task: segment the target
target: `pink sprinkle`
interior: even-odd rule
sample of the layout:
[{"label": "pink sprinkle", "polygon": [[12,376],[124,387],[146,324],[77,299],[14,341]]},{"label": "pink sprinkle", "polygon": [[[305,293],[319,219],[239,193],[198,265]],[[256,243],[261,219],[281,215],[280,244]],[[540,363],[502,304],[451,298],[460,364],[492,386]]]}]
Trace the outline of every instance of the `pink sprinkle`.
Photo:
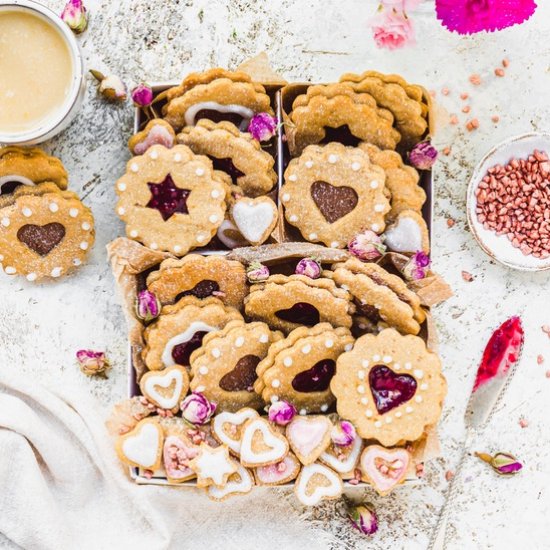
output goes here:
[{"label": "pink sprinkle", "polygon": [[456,223],[454,219],[450,218],[448,218],[447,221],[447,226],[450,228],[452,228]]},{"label": "pink sprinkle", "polygon": [[416,469],[415,467],[417,477],[419,478],[423,477],[424,473],[424,464],[422,463],[420,463],[416,465]]},{"label": "pink sprinkle", "polygon": [[544,356],[540,354],[537,357],[537,364],[540,365],[544,363]]},{"label": "pink sprinkle", "polygon": [[549,378],[550,378],[550,370],[548,370],[545,374],[546,377]]},{"label": "pink sprinkle", "polygon": [[436,96],[436,91],[432,89],[432,90],[429,91],[430,96],[433,98],[437,97]]},{"label": "pink sprinkle", "polygon": [[543,325],[541,328],[542,331],[549,336],[550,336],[550,326],[548,325]]},{"label": "pink sprinkle", "polygon": [[502,63],[503,67],[507,68],[509,65],[510,64],[508,58],[507,60],[506,58],[502,60]]},{"label": "pink sprinkle", "polygon": [[445,88],[442,88],[441,93],[446,96],[448,96],[450,92],[450,91],[447,87],[443,87]]},{"label": "pink sprinkle", "polygon": [[455,125],[458,124],[458,118],[456,114],[452,114],[449,120],[451,125]]},{"label": "pink sprinkle", "polygon": [[453,471],[449,470],[445,473],[445,477],[446,481],[450,481],[455,475],[455,473]]},{"label": "pink sprinkle", "polygon": [[149,470],[144,470],[143,474],[147,479],[151,479],[153,476],[153,471]]},{"label": "pink sprinkle", "polygon": [[464,281],[469,282],[473,281],[474,278],[472,274],[466,271],[462,271],[461,274]]},{"label": "pink sprinkle", "polygon": [[460,94],[460,98],[463,100],[464,100],[468,99],[469,95],[468,93],[464,92]]},{"label": "pink sprinkle", "polygon": [[481,78],[479,74],[475,74],[470,75],[469,80],[473,85],[477,85],[476,86],[481,84]]},{"label": "pink sprinkle", "polygon": [[519,421],[519,424],[521,428],[525,428],[528,427],[529,423],[528,420],[523,417],[521,417]]},{"label": "pink sprinkle", "polygon": [[499,122],[500,121],[500,117],[497,115],[493,115],[491,118],[492,122],[496,123],[495,124]]},{"label": "pink sprinkle", "polygon": [[359,484],[359,480],[354,478],[351,479],[347,482],[352,485],[357,485]]},{"label": "pink sprinkle", "polygon": [[469,113],[471,109],[472,108],[468,105],[467,105],[463,107],[462,110],[463,113]]},{"label": "pink sprinkle", "polygon": [[449,147],[445,147],[442,151],[442,152],[445,156],[449,156],[451,152],[451,148]]},{"label": "pink sprinkle", "polygon": [[504,77],[505,75],[505,71],[501,68],[496,68],[494,71],[495,75],[498,77]]},{"label": "pink sprinkle", "polygon": [[280,473],[282,473],[286,471],[287,467],[284,461],[282,461],[277,464],[277,471]]}]

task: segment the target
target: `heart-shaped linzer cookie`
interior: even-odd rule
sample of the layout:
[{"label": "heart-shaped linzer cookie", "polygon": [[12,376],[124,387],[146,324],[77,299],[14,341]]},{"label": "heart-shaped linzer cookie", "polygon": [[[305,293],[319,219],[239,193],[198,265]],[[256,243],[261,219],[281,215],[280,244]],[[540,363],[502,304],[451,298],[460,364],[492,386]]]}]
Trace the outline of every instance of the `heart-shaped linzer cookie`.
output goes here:
[{"label": "heart-shaped linzer cookie", "polygon": [[335,186],[323,181],[316,181],[311,186],[311,195],[315,203],[324,217],[329,223],[333,223],[351,212],[356,206],[358,202],[358,196],[356,192],[353,188],[346,186]]},{"label": "heart-shaped linzer cookie", "polygon": [[320,457],[320,461],[326,464],[339,473],[343,475],[347,474],[351,477],[353,477],[355,467],[358,461],[363,445],[363,441],[361,437],[356,437],[350,446],[344,447],[338,446],[332,443]]},{"label": "heart-shaped linzer cookie", "polygon": [[18,230],[17,235],[18,240],[24,244],[29,248],[41,256],[45,256],[51,252],[63,239],[66,233],[65,227],[61,223],[53,222],[42,226],[31,224],[24,225]]},{"label": "heart-shaped linzer cookie", "polygon": [[333,426],[331,421],[326,416],[296,416],[288,425],[286,431],[286,436],[292,450],[304,465],[312,464],[327,448],[330,443],[330,434]]},{"label": "heart-shaped linzer cookie", "polygon": [[295,494],[302,504],[309,506],[313,506],[319,504],[322,500],[338,498],[343,492],[343,484],[339,475],[329,468],[319,463],[315,463],[303,467],[295,485]]},{"label": "heart-shaped linzer cookie", "polygon": [[221,443],[227,445],[232,453],[239,456],[241,448],[242,430],[246,421],[259,417],[258,412],[250,408],[244,408],[235,413],[223,412],[215,416],[212,422],[212,429],[214,437]]},{"label": "heart-shaped linzer cookie", "polygon": [[160,425],[154,419],[142,419],[132,431],[119,437],[116,443],[116,449],[120,459],[124,462],[133,466],[139,467],[150,470],[155,470],[159,468],[161,460],[163,439],[163,431]]},{"label": "heart-shaped linzer cookie", "polygon": [[211,280],[203,280],[198,283],[191,289],[182,292],[177,295],[175,299],[176,303],[181,297],[192,295],[200,299],[203,299],[216,293],[220,290],[219,284],[215,281]]},{"label": "heart-shaped linzer cookie", "polygon": [[292,387],[297,391],[305,393],[316,392],[323,392],[327,390],[330,384],[330,382],[336,371],[336,362],[331,359],[324,359],[319,361],[309,369],[301,372],[296,375],[292,381]]},{"label": "heart-shaped linzer cookie", "polygon": [[261,359],[254,355],[247,355],[239,359],[233,370],[224,375],[219,382],[220,387],[226,391],[253,391],[253,385],[256,379],[257,379],[256,368]]},{"label": "heart-shaped linzer cookie", "polygon": [[405,449],[401,448],[388,449],[377,445],[372,445],[365,448],[361,456],[360,465],[363,476],[368,482],[370,482],[378,493],[383,496],[389,494],[395,486],[402,482],[406,476],[410,461],[410,455]]},{"label": "heart-shaped linzer cookie", "polygon": [[248,421],[244,428],[240,453],[241,462],[244,466],[251,467],[255,467],[279,462],[288,453],[289,447],[287,439],[282,435],[274,430],[265,418],[260,417]]},{"label": "heart-shaped linzer cookie", "polygon": [[243,198],[236,201],[232,208],[231,212],[232,218],[238,230],[249,243],[255,245],[262,244],[269,236],[273,230],[277,222],[278,211],[274,202],[269,198],[264,196],[253,199],[249,198]]},{"label": "heart-shaped linzer cookie", "polygon": [[275,314],[280,319],[294,323],[301,324],[307,326],[313,326],[319,323],[320,319],[319,310],[312,305],[304,302],[298,302],[288,309],[276,311]]},{"label": "heart-shaped linzer cookie", "polygon": [[179,403],[187,392],[189,387],[189,376],[186,370],[179,366],[173,366],[160,371],[150,371],[144,374],[140,381],[140,388],[144,396],[154,404],[162,409],[177,411]]},{"label": "heart-shaped linzer cookie", "polygon": [[409,375],[404,374],[398,375],[385,365],[376,365],[369,371],[369,382],[371,391],[379,414],[384,414],[410,400],[415,395],[417,386],[415,378]]}]

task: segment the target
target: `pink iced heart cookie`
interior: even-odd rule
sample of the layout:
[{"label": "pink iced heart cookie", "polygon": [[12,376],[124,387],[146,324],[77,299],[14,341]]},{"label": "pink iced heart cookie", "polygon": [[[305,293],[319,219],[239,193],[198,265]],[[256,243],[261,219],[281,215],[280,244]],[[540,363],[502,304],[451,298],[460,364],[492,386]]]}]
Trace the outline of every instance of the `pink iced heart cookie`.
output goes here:
[{"label": "pink iced heart cookie", "polygon": [[221,443],[227,445],[231,453],[238,456],[241,449],[241,442],[244,425],[248,420],[259,417],[258,412],[250,408],[244,408],[235,413],[223,412],[214,417],[212,424],[212,431],[215,438]]},{"label": "pink iced heart cookie", "polygon": [[189,466],[189,461],[195,458],[198,453],[198,447],[180,437],[171,435],[167,437],[164,443],[163,458],[164,468],[169,481],[177,483],[182,482],[195,477],[195,472]]},{"label": "pink iced heart cookie", "polygon": [[384,496],[388,494],[399,484],[405,479],[410,462],[410,454],[403,448],[388,449],[377,445],[372,445],[365,448],[361,456],[360,465],[363,479],[371,484],[380,495]]},{"label": "pink iced heart cookie", "polygon": [[332,428],[332,423],[326,416],[296,416],[288,425],[286,431],[286,436],[291,448],[302,464],[307,465],[314,463],[326,449],[330,442],[330,436]]},{"label": "pink iced heart cookie", "polygon": [[289,452],[281,461],[277,463],[259,467],[255,469],[255,476],[258,484],[272,486],[279,485],[290,482],[296,478],[300,472],[301,464],[293,453]]},{"label": "pink iced heart cookie", "polygon": [[133,430],[119,437],[116,443],[116,450],[120,459],[127,464],[149,470],[157,470],[160,466],[164,433],[161,427],[155,419],[151,418],[147,418],[140,421]]},{"label": "pink iced heart cookie", "polygon": [[247,422],[244,428],[240,454],[241,462],[244,466],[251,467],[256,467],[280,462],[288,452],[289,446],[285,437],[274,430],[266,419],[259,417]]},{"label": "pink iced heart cookie", "polygon": [[329,468],[319,463],[315,463],[303,467],[295,485],[294,491],[301,503],[307,506],[311,506],[319,504],[323,500],[334,499],[339,497],[343,492],[343,484],[339,475]]}]

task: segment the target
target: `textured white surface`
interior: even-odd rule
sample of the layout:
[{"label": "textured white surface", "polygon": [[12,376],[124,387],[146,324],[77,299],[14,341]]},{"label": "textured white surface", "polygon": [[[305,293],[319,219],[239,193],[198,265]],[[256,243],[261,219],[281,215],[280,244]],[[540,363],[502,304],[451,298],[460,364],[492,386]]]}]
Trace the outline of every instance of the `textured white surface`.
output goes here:
[{"label": "textured white surface", "polygon": [[[402,51],[386,52],[375,49],[365,23],[377,3],[363,0],[233,0],[188,0],[156,2],[141,0],[89,1],[91,27],[80,39],[88,68],[117,72],[128,81],[176,79],[189,71],[218,65],[233,68],[245,58],[265,49],[275,67],[289,79],[323,81],[335,79],[343,72],[370,68],[398,73],[438,91],[437,97],[447,112],[460,114],[461,124],[440,129],[435,144],[452,147],[451,155],[442,159],[436,172],[434,264],[452,285],[457,295],[435,310],[449,392],[440,426],[443,457],[426,466],[426,477],[418,486],[402,488],[385,499],[367,495],[377,506],[381,524],[379,533],[367,543],[348,528],[341,516],[340,504],[329,504],[312,513],[324,530],[335,535],[340,542],[331,544],[321,537],[312,538],[310,548],[425,548],[446,490],[445,471],[454,468],[463,431],[462,416],[481,351],[492,329],[511,314],[521,314],[526,328],[526,343],[521,367],[503,405],[485,434],[475,442],[476,451],[512,451],[525,462],[525,470],[513,479],[501,479],[476,459],[469,459],[452,517],[454,532],[450,548],[547,548],[550,505],[548,451],[548,398],[550,383],[544,372],[550,368],[550,341],[539,327],[549,324],[547,274],[516,273],[489,261],[466,230],[465,189],[472,168],[490,146],[511,135],[549,128],[550,114],[547,107],[550,6],[545,1],[529,23],[497,34],[462,38],[448,33],[439,26],[428,3],[415,18],[419,45]],[[128,155],[125,144],[131,129],[132,108],[103,103],[91,84],[80,117],[67,131],[46,146],[62,159],[70,172],[70,186],[93,208],[97,224],[97,241],[89,263],[70,279],[40,286],[2,276],[0,310],[0,368],[28,372],[40,381],[88,389],[105,412],[126,393],[126,335],[123,317],[113,290],[113,281],[106,261],[105,244],[123,231],[114,213],[114,181],[123,171]],[[166,492],[166,514],[177,508],[193,514],[203,530],[221,529],[220,516],[223,512],[224,530],[234,529],[221,546],[259,549],[277,547],[268,533],[284,530],[286,520],[281,514],[255,519],[254,497],[244,497],[213,507],[204,496],[181,490],[147,487],[143,492]],[[115,367],[107,381],[84,378],[74,364],[75,350],[82,348],[106,349]],[[471,93],[472,114],[462,116],[459,92]],[[496,78],[492,72],[506,56],[511,62],[505,78]],[[470,134],[463,129],[466,116],[477,116],[480,129]],[[476,88],[467,81],[473,71],[482,75],[483,84]],[[471,283],[461,279],[462,269],[475,275]],[[64,2],[51,0],[46,2],[58,12]],[[537,366],[536,354],[544,354],[547,363]],[[523,430],[517,422],[522,415],[530,422]],[[438,92],[445,85],[452,91],[446,98]],[[448,229],[446,217],[455,218],[457,225]],[[494,126],[489,116],[500,114],[500,123]],[[204,514],[194,512],[204,505]]]}]

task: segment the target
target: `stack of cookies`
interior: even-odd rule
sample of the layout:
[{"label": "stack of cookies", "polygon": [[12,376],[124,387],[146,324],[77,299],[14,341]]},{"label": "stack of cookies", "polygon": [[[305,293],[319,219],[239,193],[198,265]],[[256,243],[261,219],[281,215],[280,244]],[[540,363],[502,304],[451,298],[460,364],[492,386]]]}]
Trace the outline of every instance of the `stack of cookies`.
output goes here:
[{"label": "stack of cookies", "polygon": [[67,190],[68,178],[67,172],[59,159],[48,155],[38,148],[12,147],[0,148],[0,259],[4,272],[9,275],[23,275],[30,282],[50,278],[58,278],[72,271],[84,261],[94,242],[94,221],[90,209],[83,205],[76,193]]}]

